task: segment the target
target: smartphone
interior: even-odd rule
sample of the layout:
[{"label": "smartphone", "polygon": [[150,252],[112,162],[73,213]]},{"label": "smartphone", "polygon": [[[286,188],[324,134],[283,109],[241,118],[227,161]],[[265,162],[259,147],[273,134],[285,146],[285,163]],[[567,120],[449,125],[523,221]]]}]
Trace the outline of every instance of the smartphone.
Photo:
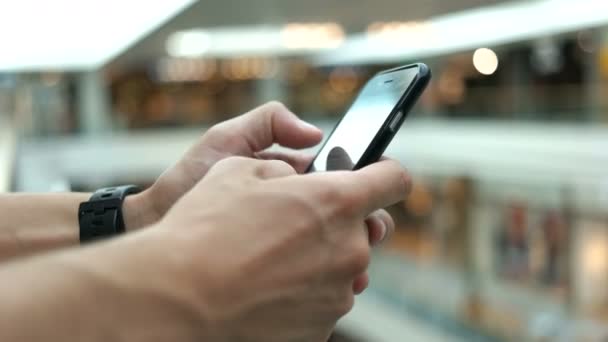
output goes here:
[{"label": "smartphone", "polygon": [[416,63],[380,72],[367,82],[349,109],[336,126],[321,148],[309,167],[307,172],[344,170],[356,170],[379,160],[387,147],[401,126],[407,115],[426,87],[431,77],[430,69],[424,64]]}]

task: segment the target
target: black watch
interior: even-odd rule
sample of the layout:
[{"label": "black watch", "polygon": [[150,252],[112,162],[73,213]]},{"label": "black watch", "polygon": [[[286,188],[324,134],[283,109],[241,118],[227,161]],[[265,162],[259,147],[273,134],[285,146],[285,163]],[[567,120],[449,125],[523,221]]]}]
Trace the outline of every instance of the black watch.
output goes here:
[{"label": "black watch", "polygon": [[122,210],[123,202],[126,196],[139,192],[139,188],[133,185],[120,186],[100,189],[94,192],[89,201],[80,203],[78,216],[80,229],[80,242],[83,243],[124,233],[125,229]]}]

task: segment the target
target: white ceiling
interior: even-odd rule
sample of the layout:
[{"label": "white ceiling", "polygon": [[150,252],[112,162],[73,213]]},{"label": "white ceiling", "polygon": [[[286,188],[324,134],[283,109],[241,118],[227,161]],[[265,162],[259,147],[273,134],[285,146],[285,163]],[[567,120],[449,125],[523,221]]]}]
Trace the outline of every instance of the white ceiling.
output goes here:
[{"label": "white ceiling", "polygon": [[[292,22],[338,22],[351,35],[345,44],[337,50],[320,56],[319,63],[382,62],[397,58],[427,56],[447,49],[469,48],[492,43],[525,39],[608,23],[608,0],[579,0],[574,7],[571,0],[534,0],[518,1],[496,0],[304,0],[156,0],[152,1],[134,0],[55,0],[51,1],[29,0],[0,1],[0,42],[2,49],[0,56],[0,71],[61,70],[74,70],[95,68],[109,64],[118,67],[148,63],[166,55],[165,44],[169,36],[176,31],[197,28],[253,27],[267,25],[277,27]],[[405,44],[386,47],[371,46],[362,33],[369,23],[377,21],[427,21],[439,24],[444,37],[434,41],[442,43],[421,52]]]},{"label": "white ceiling", "polygon": [[124,51],[132,44],[151,32],[195,0],[156,0],[150,1],[132,0],[4,0],[0,2],[0,71],[38,70],[43,69],[85,69],[98,67]]}]

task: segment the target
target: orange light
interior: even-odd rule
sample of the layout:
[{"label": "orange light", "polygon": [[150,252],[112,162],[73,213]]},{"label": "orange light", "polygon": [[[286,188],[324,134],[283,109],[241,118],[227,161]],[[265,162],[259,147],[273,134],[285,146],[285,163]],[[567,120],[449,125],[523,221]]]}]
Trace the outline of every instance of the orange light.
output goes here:
[{"label": "orange light", "polygon": [[433,207],[433,196],[428,187],[423,184],[419,182],[414,182],[411,193],[405,202],[405,209],[410,213],[415,216],[420,217],[428,216],[431,212]]},{"label": "orange light", "polygon": [[330,73],[328,81],[331,89],[336,92],[341,94],[348,93],[352,92],[357,86],[357,75],[355,71],[351,68],[345,67],[341,67],[335,69]]},{"label": "orange light", "polygon": [[398,43],[407,42],[407,44],[428,44],[434,36],[432,33],[431,26],[428,22],[422,21],[411,21],[403,22],[394,21],[390,22],[374,22],[368,25],[366,32],[369,39],[379,39],[393,43]]}]

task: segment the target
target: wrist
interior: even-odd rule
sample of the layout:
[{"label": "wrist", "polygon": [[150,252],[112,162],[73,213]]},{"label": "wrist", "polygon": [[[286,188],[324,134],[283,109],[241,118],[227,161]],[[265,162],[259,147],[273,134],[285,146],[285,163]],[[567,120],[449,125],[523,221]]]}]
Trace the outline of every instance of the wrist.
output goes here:
[{"label": "wrist", "polygon": [[162,216],[163,215],[158,212],[157,207],[154,203],[150,188],[140,193],[132,195],[126,197],[123,203],[123,217],[125,225],[125,229],[127,232],[136,230],[153,224],[159,221]]}]

